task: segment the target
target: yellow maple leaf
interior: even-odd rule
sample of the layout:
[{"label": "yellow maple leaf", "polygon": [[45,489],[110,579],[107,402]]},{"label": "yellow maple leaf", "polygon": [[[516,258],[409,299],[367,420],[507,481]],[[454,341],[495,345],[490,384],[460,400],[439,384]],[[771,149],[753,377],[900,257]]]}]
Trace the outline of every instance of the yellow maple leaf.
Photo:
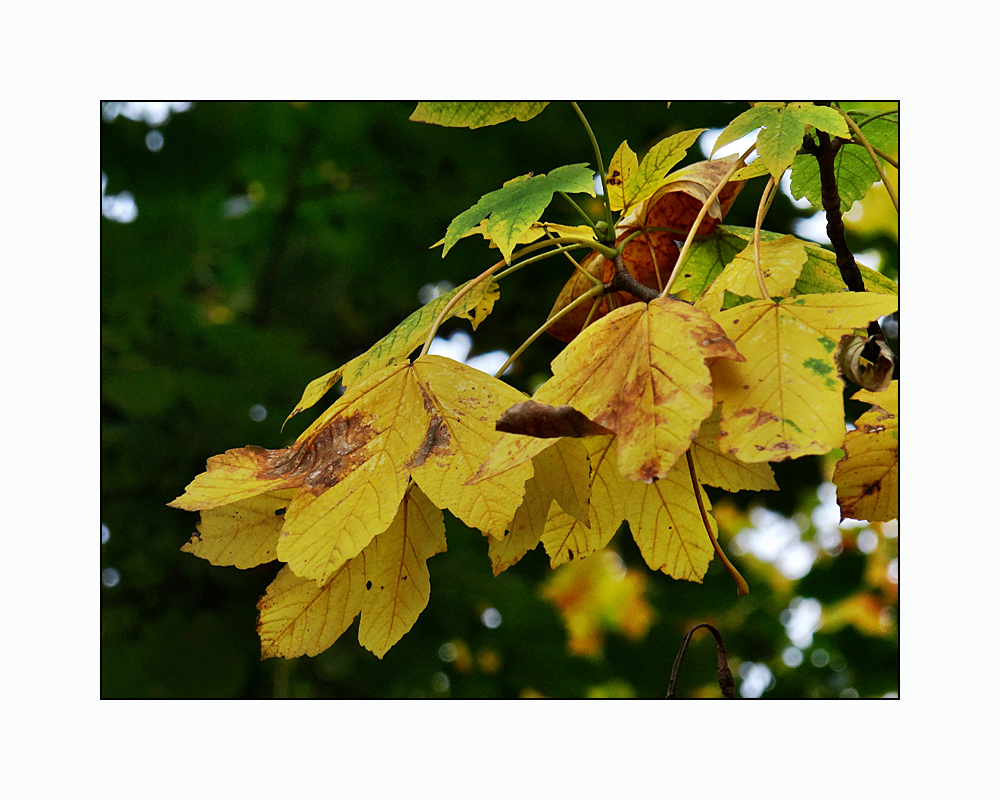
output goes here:
[{"label": "yellow maple leaf", "polygon": [[205,559],[216,566],[234,566],[245,569],[274,560],[285,510],[295,493],[294,488],[262,494],[215,509],[207,509],[201,513],[201,521],[197,526],[197,532],[181,550]]},{"label": "yellow maple leaf", "polygon": [[297,576],[287,567],[281,571],[259,602],[258,632],[262,641],[262,657],[315,655],[329,647],[351,624],[360,612],[359,642],[380,658],[410,629],[429,601],[430,584],[426,561],[432,556],[446,549],[443,515],[416,486],[405,496],[391,525],[371,541],[360,554],[345,564],[340,571],[324,583]]},{"label": "yellow maple leaf", "polygon": [[549,557],[552,568],[577,558],[584,558],[605,547],[612,538],[626,515],[626,506],[632,484],[620,475],[616,462],[615,437],[607,435],[586,438],[582,440],[587,449],[590,462],[590,500],[589,525],[553,504],[550,508],[540,539]]},{"label": "yellow maple leaf", "polygon": [[872,404],[873,408],[859,417],[856,422],[856,429],[846,435],[843,448],[846,454],[838,463],[834,472],[833,481],[837,487],[837,497],[842,519],[851,518],[874,522],[898,519],[899,481],[899,414],[898,381],[893,381],[885,391],[877,392],[862,390],[853,395],[854,399]]},{"label": "yellow maple leaf", "polygon": [[298,489],[286,510],[276,553],[297,575],[325,583],[391,524],[411,476],[438,507],[449,509],[464,522],[500,538],[533,471],[529,462],[471,487],[465,485],[500,436],[493,427],[498,415],[523,396],[506,384],[459,363],[436,356],[424,356],[411,363],[394,364],[350,389],[289,448],[271,451],[255,447],[243,448],[209,460],[209,471],[200,475],[172,505],[190,510],[215,508],[267,492],[292,488]]},{"label": "yellow maple leaf", "polygon": [[[686,459],[675,463],[667,475],[662,479],[650,484],[634,482],[628,500],[626,514],[633,536],[648,566],[677,579],[701,582],[714,555],[714,550],[699,509]],[[717,537],[717,525],[709,513],[708,518],[713,535]],[[708,499],[702,496],[706,512],[711,509]]]},{"label": "yellow maple leaf", "polygon": [[[776,240],[760,243],[760,263],[762,276],[768,297],[788,296],[798,279],[807,258],[805,243],[789,235]],[[735,295],[759,297],[760,290],[756,275],[755,247],[752,240],[745,249],[737,255],[696,302],[696,306],[711,313],[717,312],[723,307],[724,295],[727,290]]]},{"label": "yellow maple leaf", "polygon": [[712,315],[746,358],[745,363],[718,360],[711,366],[717,401],[722,402],[722,417],[718,442],[721,450],[749,462],[771,461],[825,453],[840,445],[844,440],[843,381],[837,372],[836,351],[841,336],[897,309],[895,296],[848,292],[755,301]]},{"label": "yellow maple leaf", "polygon": [[740,460],[721,449],[718,442],[720,430],[721,408],[717,405],[709,418],[704,421],[691,449],[699,482],[731,492],[742,491],[778,490],[771,467],[766,462],[748,463]]},{"label": "yellow maple leaf", "polygon": [[628,145],[627,141],[623,141],[609,163],[606,179],[610,204],[613,211],[620,211],[628,205],[628,200],[626,196],[626,186],[630,184],[638,168],[638,158]]},{"label": "yellow maple leaf", "polygon": [[711,413],[714,397],[707,360],[722,359],[744,360],[719,325],[703,311],[669,297],[659,297],[648,304],[636,304],[620,308],[583,330],[552,363],[553,377],[537,390],[535,400],[550,405],[570,405],[598,424],[617,434],[618,464],[624,478],[649,482],[665,476],[675,461],[687,450],[702,421]]},{"label": "yellow maple leaf", "polygon": [[519,561],[522,556],[537,545],[543,532],[551,508],[556,507],[589,528],[590,510],[590,469],[586,444],[570,437],[555,441],[533,459],[534,476],[526,482],[524,497],[511,523],[508,533],[502,540],[490,538],[489,553],[494,574],[498,574]]}]

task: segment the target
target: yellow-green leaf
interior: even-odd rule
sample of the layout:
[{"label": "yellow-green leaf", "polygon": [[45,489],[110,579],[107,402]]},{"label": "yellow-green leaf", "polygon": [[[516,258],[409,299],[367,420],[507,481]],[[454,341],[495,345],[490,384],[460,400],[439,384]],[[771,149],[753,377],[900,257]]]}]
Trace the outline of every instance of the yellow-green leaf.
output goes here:
[{"label": "yellow-green leaf", "polygon": [[623,195],[623,204],[625,209],[632,208],[654,193],[660,187],[667,172],[684,158],[688,150],[706,129],[702,128],[682,132],[663,139],[649,150],[637,168],[632,178],[626,185]]},{"label": "yellow-green leaf", "polygon": [[514,248],[522,237],[540,217],[556,192],[583,193],[595,196],[594,174],[586,164],[574,164],[553,169],[546,175],[525,175],[507,182],[501,188],[485,194],[473,207],[453,218],[446,232],[442,257],[467,233],[488,217],[486,233],[497,246],[508,264]]},{"label": "yellow-green leaf", "polygon": [[510,102],[483,101],[481,102],[419,102],[409,120],[451,127],[467,127],[471,129],[498,124],[513,119],[520,121],[527,121],[538,115],[547,106],[549,102],[532,101]]},{"label": "yellow-green leaf", "polygon": [[446,550],[444,521],[441,511],[415,486],[406,495],[394,520],[387,530],[375,537],[364,551],[366,590],[359,628],[359,642],[380,658],[409,630],[428,603],[430,592],[430,577],[426,562],[432,556]]},{"label": "yellow-green leaf", "polygon": [[623,141],[613,156],[609,165],[606,180],[611,208],[615,211],[621,211],[627,207],[626,194],[626,188],[631,182],[638,168],[638,160],[636,155],[629,146],[627,141]]},{"label": "yellow-green leaf", "polygon": [[[768,297],[788,296],[795,284],[807,259],[805,244],[791,235],[776,240],[760,243],[760,261],[761,273]],[[698,307],[710,313],[718,312],[723,306],[724,294],[727,290],[737,295],[759,297],[761,293],[756,275],[756,255],[752,240],[744,250],[735,257],[696,303]]]},{"label": "yellow-green leaf", "polygon": [[288,456],[289,467],[305,477],[304,487],[288,507],[278,549],[278,557],[289,564],[296,574],[324,583],[392,522],[408,482],[412,459],[434,427],[434,420],[425,412],[423,396],[412,366],[405,362],[388,368],[349,391],[300,437],[297,450]]},{"label": "yellow-green leaf", "polygon": [[871,521],[889,521],[898,518],[899,486],[899,412],[898,381],[893,381],[885,391],[877,392],[862,390],[853,395],[853,399],[872,404],[873,408],[858,418],[855,429],[846,435],[844,445],[845,456],[837,463],[832,481],[837,485],[837,497],[842,519],[851,518]]},{"label": "yellow-green leaf", "polygon": [[713,151],[739,138],[757,128],[764,127],[757,139],[757,150],[759,158],[777,181],[791,164],[801,146],[808,125],[825,131],[835,136],[849,137],[850,133],[846,123],[835,109],[817,106],[808,102],[787,103],[761,103],[741,114],[729,124],[717,140]]},{"label": "yellow-green leaf", "polygon": [[217,508],[203,510],[196,534],[180,549],[204,559],[217,566],[235,566],[240,569],[245,569],[275,560],[279,534],[284,521],[284,513],[296,490],[290,489],[266,493]]},{"label": "yellow-green leaf", "polygon": [[719,449],[748,462],[770,461],[828,452],[842,443],[844,437],[843,382],[837,371],[836,351],[841,336],[897,309],[897,300],[893,296],[846,292],[838,294],[803,295],[775,300],[760,300],[715,314],[714,318],[747,359],[741,364],[718,360],[712,367],[716,398],[723,404]]}]

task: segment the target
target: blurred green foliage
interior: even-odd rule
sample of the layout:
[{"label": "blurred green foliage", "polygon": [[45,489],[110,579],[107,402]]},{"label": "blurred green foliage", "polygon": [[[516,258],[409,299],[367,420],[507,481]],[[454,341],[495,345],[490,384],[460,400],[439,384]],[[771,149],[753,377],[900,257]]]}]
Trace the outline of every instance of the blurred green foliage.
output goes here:
[{"label": "blurred green foliage", "polygon": [[[727,573],[715,562],[702,586],[678,581],[648,571],[626,531],[613,542],[627,568],[642,570],[653,621],[644,637],[631,638],[610,627],[596,655],[573,655],[560,611],[541,591],[552,570],[540,546],[503,575],[492,577],[484,538],[447,515],[448,551],[429,560],[433,593],[414,628],[380,661],[356,643],[357,623],[328,650],[315,658],[260,661],[255,604],[280,567],[276,562],[244,571],[216,567],[179,551],[194,530],[195,515],[165,507],[216,453],[249,444],[286,447],[331,399],[279,429],[309,381],[357,355],[420,306],[419,289],[427,283],[465,281],[497,260],[478,239],[462,240],[445,260],[432,248],[456,215],[512,177],[594,159],[587,137],[568,103],[554,103],[535,119],[471,131],[409,122],[415,103],[199,103],[157,125],[123,115],[117,103],[103,106],[101,164],[107,198],[129,191],[139,212],[133,222],[101,219],[101,521],[111,535],[102,546],[101,692],[104,698],[431,697],[663,697],[674,657],[688,627],[699,621],[713,622],[724,635],[734,673],[751,662],[767,665],[774,680],[763,697],[879,696],[899,690],[895,586],[883,578],[898,539],[876,535],[877,549],[862,553],[857,529],[846,531],[841,555],[821,553],[812,570],[797,583],[749,554],[737,558],[753,590],[740,600]],[[582,103],[607,161],[624,138],[640,154],[665,135],[696,127],[722,128],[746,106],[726,103]],[[505,280],[495,312],[474,335],[474,354],[499,349],[511,352],[541,324],[572,267],[554,259]],[[748,523],[746,509],[758,503],[801,520],[802,540],[818,535],[808,516],[817,505],[816,488],[833,470],[830,459],[804,459],[775,466],[781,493],[709,495],[725,512],[723,544]],[[873,597],[881,627],[851,607],[815,634],[800,667],[785,666],[787,609],[796,597],[816,598],[829,611],[864,592]],[[718,696],[713,639],[698,634],[689,649],[676,691],[679,697]],[[527,391],[562,346],[545,336],[528,350],[507,379]],[[791,232],[793,220],[811,215],[780,194],[766,220],[768,230]],[[727,224],[752,226],[759,193],[751,183],[729,214]],[[862,239],[898,275],[897,242],[877,232]],[[573,209],[557,197],[545,219],[578,225]],[[484,626],[481,613],[492,606],[503,616],[498,628]],[[266,408],[266,419],[252,419],[253,406]],[[704,158],[695,146],[684,164]],[[452,321],[444,335],[468,323]]]}]

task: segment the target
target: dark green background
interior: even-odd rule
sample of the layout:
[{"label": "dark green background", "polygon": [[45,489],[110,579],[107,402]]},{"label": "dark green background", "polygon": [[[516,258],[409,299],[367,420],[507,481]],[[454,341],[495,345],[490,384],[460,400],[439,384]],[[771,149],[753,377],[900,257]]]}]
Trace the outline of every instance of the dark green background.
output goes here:
[{"label": "dark green background", "polygon": [[[492,577],[484,538],[447,515],[448,551],[429,560],[432,598],[412,630],[380,661],[357,643],[357,623],[317,658],[260,661],[255,626],[257,600],[279,569],[277,562],[244,571],[217,567],[179,550],[194,530],[196,515],[167,507],[214,454],[249,444],[284,447],[316,416],[311,410],[279,429],[308,382],[361,352],[417,308],[419,287],[443,279],[458,285],[497,260],[480,239],[462,240],[443,261],[433,244],[453,217],[514,176],[595,159],[579,120],[568,103],[554,103],[534,120],[469,131],[408,122],[416,103],[199,103],[160,126],[165,146],[157,153],[146,147],[148,123],[106,113],[101,123],[101,166],[108,195],[131,191],[140,212],[131,224],[101,218],[101,519],[112,535],[101,548],[101,567],[118,570],[121,582],[101,589],[101,693],[104,698],[431,697],[517,697],[528,688],[549,697],[581,697],[601,686],[626,684],[636,697],[663,697],[682,635],[697,620],[719,623],[733,660],[766,662],[776,679],[764,697],[836,697],[849,685],[865,698],[899,690],[897,636],[868,636],[849,626],[814,638],[840,668],[783,665],[780,653],[790,644],[778,616],[796,594],[832,603],[859,590],[866,557],[855,550],[823,561],[797,586],[774,588],[750,556],[739,562],[754,590],[738,600],[731,579],[715,560],[702,586],[651,573],[648,596],[658,618],[647,636],[637,643],[612,633],[596,659],[570,655],[560,614],[537,590],[550,570],[541,546],[499,577]],[[623,138],[640,154],[665,135],[696,127],[723,127],[747,105],[718,103],[582,103],[607,162]],[[513,350],[543,322],[568,272],[567,263],[554,260],[505,280],[495,312],[474,335],[476,351]],[[788,514],[814,506],[821,465],[815,458],[775,466],[782,493],[736,496],[740,506],[759,501]],[[715,680],[715,647],[707,635],[692,644],[677,691],[681,697],[711,690]],[[528,350],[509,379],[521,388],[545,372],[562,345],[546,335]],[[438,658],[440,645],[460,640],[472,655],[494,652],[500,668],[460,670]],[[779,194],[765,222],[769,231],[790,232],[793,218],[810,215]],[[726,223],[751,226],[763,182],[758,179],[739,198]],[[880,248],[887,273],[898,278],[897,244],[885,238],[850,236],[854,249]],[[646,567],[625,530],[613,542],[628,566]],[[250,195],[255,201],[248,214],[224,216],[227,199]],[[544,218],[574,224],[581,222],[558,197]],[[489,605],[501,610],[504,623],[491,631],[479,616]],[[258,403],[267,408],[265,421],[252,422],[248,409]],[[451,689],[438,692],[433,675],[446,673]],[[685,163],[703,158],[696,145]]]}]

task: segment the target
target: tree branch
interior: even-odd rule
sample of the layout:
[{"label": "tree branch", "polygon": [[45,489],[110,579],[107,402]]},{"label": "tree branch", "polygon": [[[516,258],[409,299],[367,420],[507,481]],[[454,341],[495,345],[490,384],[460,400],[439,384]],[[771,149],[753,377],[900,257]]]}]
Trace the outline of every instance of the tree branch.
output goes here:
[{"label": "tree branch", "polygon": [[605,287],[606,292],[617,291],[625,291],[647,303],[661,295],[658,291],[638,282],[628,271],[621,254],[617,254],[614,259],[615,271],[611,281]]}]

